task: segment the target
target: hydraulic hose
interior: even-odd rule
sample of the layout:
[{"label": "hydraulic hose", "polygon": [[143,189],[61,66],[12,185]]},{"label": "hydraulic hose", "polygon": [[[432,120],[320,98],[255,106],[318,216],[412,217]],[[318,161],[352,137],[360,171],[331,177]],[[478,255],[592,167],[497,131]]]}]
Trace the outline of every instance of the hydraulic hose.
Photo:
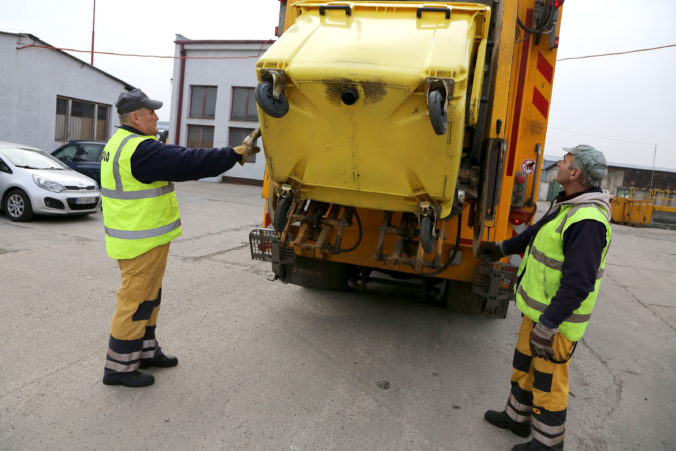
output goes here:
[{"label": "hydraulic hose", "polygon": [[347,249],[340,249],[335,253],[347,253],[355,250],[360,244],[362,239],[363,233],[362,224],[359,215],[355,208],[354,214],[358,223],[359,233],[357,242],[351,247]]}]

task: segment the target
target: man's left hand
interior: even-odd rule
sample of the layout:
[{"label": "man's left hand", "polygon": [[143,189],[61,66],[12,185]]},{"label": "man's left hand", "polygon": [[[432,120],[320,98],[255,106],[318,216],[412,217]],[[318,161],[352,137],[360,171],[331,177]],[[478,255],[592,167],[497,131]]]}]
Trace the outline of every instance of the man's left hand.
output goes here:
[{"label": "man's left hand", "polygon": [[542,322],[537,322],[530,335],[529,340],[530,349],[533,356],[543,358],[546,360],[552,360],[554,356],[553,345],[553,337],[559,332],[559,328],[549,328],[543,325]]}]

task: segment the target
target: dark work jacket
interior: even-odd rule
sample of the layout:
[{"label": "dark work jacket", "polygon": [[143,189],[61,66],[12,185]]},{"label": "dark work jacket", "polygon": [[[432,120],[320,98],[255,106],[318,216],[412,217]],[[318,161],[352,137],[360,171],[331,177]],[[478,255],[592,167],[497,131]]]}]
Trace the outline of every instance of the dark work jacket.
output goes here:
[{"label": "dark work jacket", "polygon": [[[593,220],[583,220],[571,225],[565,232],[563,238],[563,248],[564,260],[562,268],[562,278],[560,287],[549,305],[540,317],[540,321],[549,328],[557,327],[576,310],[589,293],[594,290],[595,277],[589,277],[590,274],[596,275],[600,265],[603,250],[606,245],[606,229],[603,223]],[[558,208],[553,211],[549,211],[537,222],[518,235],[502,242],[503,252],[508,255],[523,253],[534,238],[542,226],[556,217],[558,213]],[[591,188],[581,193],[577,193],[568,197],[562,191],[554,202],[568,200],[585,193],[596,192],[603,192],[598,188]]]},{"label": "dark work jacket", "polygon": [[[216,148],[197,148],[193,149],[175,145],[168,145],[152,139],[148,139],[140,143],[131,158],[131,171],[134,178],[145,183],[151,183],[155,181],[181,181],[196,180],[200,178],[217,176],[228,170],[241,160],[241,156],[230,147]],[[119,128],[141,135],[145,135],[132,127],[124,125]]]}]

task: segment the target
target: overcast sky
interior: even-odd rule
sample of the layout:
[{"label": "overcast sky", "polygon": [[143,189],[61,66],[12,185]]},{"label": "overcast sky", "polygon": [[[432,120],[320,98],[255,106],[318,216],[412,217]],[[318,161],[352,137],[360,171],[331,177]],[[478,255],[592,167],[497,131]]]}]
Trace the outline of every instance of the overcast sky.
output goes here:
[{"label": "overcast sky", "polygon": [[[626,55],[557,62],[545,153],[547,157],[561,157],[561,147],[587,143],[602,149],[610,162],[652,167],[655,153],[655,167],[676,168],[676,47]],[[275,0],[189,0],[97,0],[96,5],[95,51],[173,56],[175,35],[179,33],[191,39],[272,39],[278,19],[279,2]],[[647,2],[632,0],[565,0],[558,58],[563,58],[624,51],[676,44],[676,0],[654,0]],[[90,50],[91,46],[93,0],[0,0],[0,30],[30,33],[56,47]],[[151,97],[164,101],[165,105],[158,113],[160,120],[169,120],[173,59],[142,58],[94,55],[95,66],[143,90]],[[90,54],[76,53],[77,57],[89,62]]]}]

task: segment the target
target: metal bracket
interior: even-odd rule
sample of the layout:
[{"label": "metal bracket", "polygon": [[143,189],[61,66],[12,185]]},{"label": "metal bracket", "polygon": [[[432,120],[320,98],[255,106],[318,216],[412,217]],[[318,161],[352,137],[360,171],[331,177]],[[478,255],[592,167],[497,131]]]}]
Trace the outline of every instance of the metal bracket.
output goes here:
[{"label": "metal bracket", "polygon": [[286,75],[284,70],[276,69],[266,69],[261,71],[261,79],[264,80],[272,78],[273,86],[272,94],[275,99],[279,99],[279,98],[283,91],[287,87],[286,80]]},{"label": "metal bracket", "polygon": [[443,88],[445,94],[445,98],[443,104],[445,114],[448,116],[448,103],[450,98],[452,98],[454,89],[454,80],[450,78],[445,78],[429,77],[425,79],[425,95],[428,108],[430,108],[429,101],[429,95],[430,91],[441,88]]}]

